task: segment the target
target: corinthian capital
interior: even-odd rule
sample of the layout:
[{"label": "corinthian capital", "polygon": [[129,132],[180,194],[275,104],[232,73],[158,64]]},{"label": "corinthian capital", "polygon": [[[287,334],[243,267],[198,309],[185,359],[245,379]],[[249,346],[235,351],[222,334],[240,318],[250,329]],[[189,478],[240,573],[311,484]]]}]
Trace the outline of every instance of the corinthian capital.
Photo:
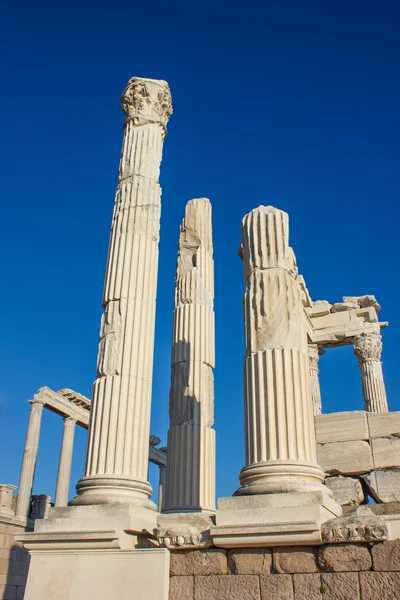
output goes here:
[{"label": "corinthian capital", "polygon": [[362,334],[354,339],[354,352],[357,358],[359,363],[361,363],[369,360],[380,361],[382,349],[381,335],[377,334]]},{"label": "corinthian capital", "polygon": [[144,124],[148,122],[152,122],[159,123],[165,128],[170,116],[172,113],[172,101],[168,83],[162,80],[157,80],[132,77],[129,81],[121,97],[121,107],[125,114],[125,121],[134,120],[135,124]]}]

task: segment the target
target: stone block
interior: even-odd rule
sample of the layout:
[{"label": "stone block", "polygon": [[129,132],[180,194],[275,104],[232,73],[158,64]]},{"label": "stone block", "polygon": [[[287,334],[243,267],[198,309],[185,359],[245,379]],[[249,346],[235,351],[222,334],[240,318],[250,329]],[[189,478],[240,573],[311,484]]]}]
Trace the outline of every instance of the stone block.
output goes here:
[{"label": "stone block", "polygon": [[358,573],[334,573],[330,574],[324,573],[321,577],[321,599],[326,600],[360,600],[360,595]]},{"label": "stone block", "polygon": [[360,580],[361,596],[362,600],[399,600],[400,594],[400,573],[365,572],[359,574]]},{"label": "stone block", "polygon": [[400,540],[392,540],[377,544],[375,544],[372,548],[373,569],[376,571],[400,571]]},{"label": "stone block", "polygon": [[279,573],[297,574],[304,573],[313,573],[320,572],[317,563],[317,549],[312,547],[298,546],[296,547],[290,547],[274,548],[273,555],[273,561],[274,569]]},{"label": "stone block", "polygon": [[202,575],[218,575],[225,574],[228,570],[227,554],[225,550],[219,549],[212,549],[208,550],[172,551],[170,557],[170,571],[173,576]]},{"label": "stone block", "polygon": [[270,549],[262,548],[244,548],[238,549],[230,550],[228,556],[228,565],[231,572],[236,575],[240,575],[267,574],[271,572],[272,558],[272,552]]},{"label": "stone block", "polygon": [[396,467],[400,467],[400,438],[376,438],[371,440],[371,444],[374,464],[375,469]]},{"label": "stone block", "polygon": [[295,574],[293,577],[294,600],[320,600],[324,597],[321,594],[321,578],[320,574]]},{"label": "stone block", "polygon": [[323,444],[328,443],[361,440],[369,440],[369,433],[367,419],[365,411],[350,411],[348,412],[342,412],[319,415],[315,416],[315,424],[317,443]]},{"label": "stone block", "polygon": [[260,576],[261,600],[269,600],[273,599],[286,600],[294,600],[293,592],[292,577],[289,575],[274,574],[270,575]]},{"label": "stone block", "polygon": [[260,600],[260,592],[259,577],[254,575],[240,576],[228,575],[224,576],[195,576],[195,600]]},{"label": "stone block", "polygon": [[375,515],[396,515],[400,514],[400,501],[396,502],[390,502],[379,504],[372,504],[368,505],[371,509]]},{"label": "stone block", "polygon": [[400,434],[400,412],[378,413],[371,413],[367,413],[367,418],[369,430],[369,438],[381,438],[393,435]]},{"label": "stone block", "polygon": [[387,470],[377,470],[363,476],[369,493],[374,500],[379,503],[398,502],[400,501],[400,469],[391,469]]},{"label": "stone block", "polygon": [[8,573],[9,564],[9,560],[6,558],[0,558],[0,574],[5,575]]},{"label": "stone block", "polygon": [[175,577],[170,577],[169,586],[169,600],[194,600],[194,576],[179,576]]},{"label": "stone block", "polygon": [[327,474],[358,475],[367,473],[373,469],[372,453],[370,446],[366,441],[359,440],[355,441],[328,443],[323,445],[318,444],[317,449],[317,460],[323,469]]},{"label": "stone block", "polygon": [[331,572],[356,572],[370,570],[372,565],[372,559],[368,547],[360,544],[355,545],[347,544],[336,544],[321,547],[318,552],[318,560],[320,568],[324,571]]},{"label": "stone block", "polygon": [[352,506],[361,504],[365,502],[365,495],[359,479],[349,477],[338,476],[334,477],[325,478],[325,484],[333,493],[334,498],[339,505]]}]

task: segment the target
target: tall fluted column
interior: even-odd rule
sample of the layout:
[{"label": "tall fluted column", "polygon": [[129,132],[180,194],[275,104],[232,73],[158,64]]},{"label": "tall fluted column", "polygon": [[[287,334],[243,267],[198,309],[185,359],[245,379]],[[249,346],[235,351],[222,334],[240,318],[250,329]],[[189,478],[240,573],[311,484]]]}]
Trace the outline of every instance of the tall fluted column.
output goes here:
[{"label": "tall fluted column", "polygon": [[318,367],[320,355],[324,354],[326,352],[324,350],[319,348],[317,344],[308,344],[309,364],[310,372],[311,392],[311,396],[314,416],[321,414],[322,408],[321,393],[320,389],[319,372],[319,367]]},{"label": "tall fluted column", "polygon": [[59,464],[55,500],[55,507],[67,506],[68,502],[68,497],[73,451],[74,439],[76,420],[71,417],[64,417],[64,429]]},{"label": "tall fluted column", "polygon": [[214,393],[213,377],[214,357],[214,312],[213,308],[214,286],[211,205],[208,199],[202,198],[189,201],[186,207],[185,217],[181,225],[176,277],[170,400],[170,426],[168,440],[167,480],[163,512],[194,512],[215,510],[215,432],[212,428],[213,423]]},{"label": "tall fluted column", "polygon": [[149,432],[153,358],[161,189],[159,183],[159,173],[167,122],[172,112],[171,97],[168,85],[165,81],[147,79],[131,78],[122,96],[121,105],[125,114],[124,135],[112,224],[103,298],[104,313],[101,322],[96,381],[93,388],[91,417],[89,428],[85,475],[77,484],[78,496],[71,504],[97,504],[121,502],[131,502],[152,508],[154,504],[148,500],[152,490],[147,478],[149,446]]},{"label": "tall fluted column", "polygon": [[21,470],[15,516],[22,521],[26,521],[29,517],[31,504],[31,500],[36,464],[39,443],[42,415],[44,405],[39,391],[30,402],[31,406],[30,416],[27,433]]},{"label": "tall fluted column", "polygon": [[158,502],[158,512],[162,512],[163,507],[164,505],[165,487],[166,483],[166,479],[167,467],[163,465],[159,465],[159,479]]},{"label": "tall fluted column", "polygon": [[383,376],[381,359],[382,347],[381,335],[377,334],[362,334],[354,339],[354,352],[357,358],[361,373],[362,387],[362,391],[365,405],[364,410],[368,412],[388,412],[388,408],[386,392]]},{"label": "tall fluted column", "polygon": [[244,367],[245,385],[246,463],[240,474],[241,487],[235,494],[242,495],[321,490],[324,475],[316,460],[316,446],[311,399],[309,361],[304,311],[301,296],[301,289],[296,279],[297,271],[294,254],[288,243],[288,214],[273,207],[260,206],[249,213],[242,221],[243,260],[246,285],[244,300],[246,355]]}]

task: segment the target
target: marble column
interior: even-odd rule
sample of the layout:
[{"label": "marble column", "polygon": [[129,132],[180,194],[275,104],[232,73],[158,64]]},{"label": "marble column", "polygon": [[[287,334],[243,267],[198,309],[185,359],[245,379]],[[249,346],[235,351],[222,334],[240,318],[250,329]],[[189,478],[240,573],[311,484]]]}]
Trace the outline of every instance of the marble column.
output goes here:
[{"label": "marble column", "polygon": [[124,135],[110,239],[103,297],[104,312],[101,324],[96,379],[93,389],[91,417],[89,427],[85,474],[77,485],[78,497],[72,500],[71,504],[133,503],[155,509],[155,505],[148,499],[153,489],[147,479],[149,447],[149,434],[153,357],[161,190],[159,183],[159,175],[163,143],[166,133],[166,125],[172,112],[171,97],[168,84],[161,80],[131,78],[121,98],[121,105],[125,114]]},{"label": "marble column", "polygon": [[64,417],[64,429],[59,464],[55,500],[55,507],[67,506],[72,462],[74,439],[76,420],[71,417]]},{"label": "marble column", "polygon": [[320,388],[319,373],[319,369],[318,365],[320,356],[326,352],[324,350],[319,348],[317,344],[308,344],[309,364],[310,372],[311,392],[311,396],[314,416],[321,414],[322,408],[321,393]]},{"label": "marble column", "polygon": [[159,480],[158,503],[158,512],[160,512],[161,514],[164,504],[165,489],[166,479],[167,467],[163,465],[159,465]]},{"label": "marble column", "polygon": [[15,514],[16,518],[22,521],[26,521],[29,517],[31,504],[31,500],[36,464],[39,442],[42,416],[44,404],[39,391],[30,402],[31,408],[26,440],[18,490],[18,495]]},{"label": "marble column", "polygon": [[354,352],[357,358],[361,373],[362,387],[362,391],[365,405],[364,410],[368,412],[388,412],[388,407],[385,386],[383,376],[381,359],[382,347],[382,342],[381,335],[372,333],[359,335],[354,340]]},{"label": "marble column", "polygon": [[170,427],[168,437],[167,479],[163,512],[206,512],[215,510],[215,432],[213,428],[214,386],[213,382],[214,352],[214,312],[213,308],[214,288],[211,205],[208,199],[202,198],[188,201],[180,232],[175,291],[175,303],[173,333],[171,384],[170,395]]},{"label": "marble column", "polygon": [[302,298],[293,251],[289,246],[288,214],[270,206],[259,206],[242,219],[242,252],[246,285],[244,300],[246,355],[244,365],[245,391],[246,463],[239,477],[241,486],[234,495],[267,494],[286,492],[317,491],[323,489],[324,474],[316,460],[316,444],[311,397],[307,334]]}]

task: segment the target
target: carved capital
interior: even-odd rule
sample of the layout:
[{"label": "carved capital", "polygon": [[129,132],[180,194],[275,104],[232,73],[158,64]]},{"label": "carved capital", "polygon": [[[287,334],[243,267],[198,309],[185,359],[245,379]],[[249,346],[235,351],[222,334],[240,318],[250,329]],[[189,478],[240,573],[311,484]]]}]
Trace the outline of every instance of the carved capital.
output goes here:
[{"label": "carved capital", "polygon": [[382,350],[382,346],[381,335],[377,334],[362,334],[354,339],[354,352],[358,360],[359,364],[369,360],[376,361],[380,361]]},{"label": "carved capital", "polygon": [[172,101],[168,83],[162,80],[145,79],[136,77],[132,77],[129,81],[121,97],[121,107],[125,114],[125,122],[133,120],[135,124],[141,125],[150,122],[159,123],[165,128],[170,116],[172,113]]}]

